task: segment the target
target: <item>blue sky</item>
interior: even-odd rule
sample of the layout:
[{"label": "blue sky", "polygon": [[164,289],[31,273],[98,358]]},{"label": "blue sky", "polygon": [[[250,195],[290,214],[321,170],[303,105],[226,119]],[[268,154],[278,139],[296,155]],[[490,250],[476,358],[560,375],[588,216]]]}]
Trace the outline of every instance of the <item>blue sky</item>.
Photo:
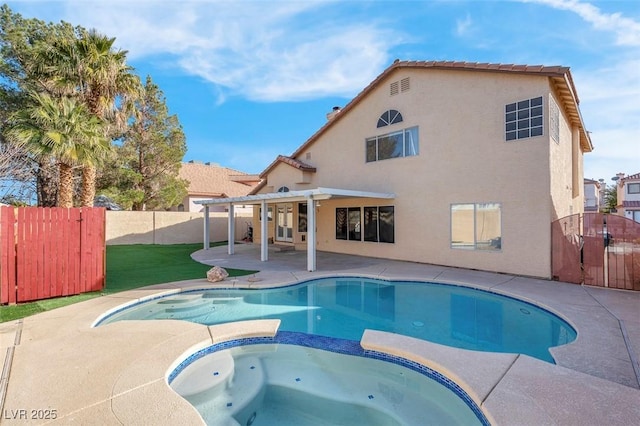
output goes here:
[{"label": "blue sky", "polygon": [[596,149],[585,157],[585,177],[609,180],[618,172],[632,174],[640,172],[640,2],[636,0],[579,1],[575,0],[453,1],[197,1],[116,1],[22,1],[7,2],[14,12],[48,21],[66,21],[116,37],[116,46],[128,52],[129,62],[143,78],[149,73],[165,93],[171,113],[178,115],[188,139],[185,160],[208,161],[249,173],[260,173],[280,154],[289,155],[326,122],[326,114],[333,106],[345,104],[397,58],[404,60],[445,60],[570,66],[579,95],[582,115]]}]

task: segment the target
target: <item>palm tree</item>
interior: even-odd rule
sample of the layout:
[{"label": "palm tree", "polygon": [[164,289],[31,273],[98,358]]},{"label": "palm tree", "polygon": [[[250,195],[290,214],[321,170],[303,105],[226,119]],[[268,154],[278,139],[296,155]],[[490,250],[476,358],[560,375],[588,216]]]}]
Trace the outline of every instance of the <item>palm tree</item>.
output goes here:
[{"label": "palm tree", "polygon": [[[133,68],[126,64],[126,51],[114,50],[115,38],[109,38],[93,30],[80,33],[79,39],[73,40],[62,39],[42,51],[40,64],[48,64],[42,70],[49,75],[50,91],[76,96],[84,103],[90,112],[105,123],[104,136],[110,138],[116,137],[123,133],[126,126],[128,97],[137,95],[140,91],[141,85],[139,78],[133,72]],[[96,164],[86,164],[83,169],[82,206],[92,206],[95,195],[96,175]]]},{"label": "palm tree", "polygon": [[85,106],[74,99],[66,97],[55,98],[47,94],[31,93],[30,97],[33,102],[30,106],[16,113],[7,131],[7,136],[13,143],[24,147],[38,159],[51,156],[57,159],[59,170],[58,206],[68,208],[73,206],[73,166],[95,166],[96,162],[109,151],[111,147],[110,142],[104,135],[103,123],[95,116],[89,112]]}]

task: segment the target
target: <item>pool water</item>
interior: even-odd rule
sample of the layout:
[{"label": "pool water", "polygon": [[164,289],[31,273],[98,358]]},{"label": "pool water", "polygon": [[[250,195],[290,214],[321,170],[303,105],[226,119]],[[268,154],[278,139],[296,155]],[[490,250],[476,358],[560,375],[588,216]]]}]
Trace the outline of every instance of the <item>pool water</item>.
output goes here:
[{"label": "pool water", "polygon": [[293,286],[262,290],[210,290],[180,293],[136,305],[114,313],[102,319],[100,324],[129,319],[181,319],[208,325],[255,319],[281,319],[280,330],[298,332],[360,341],[365,328],[401,334],[449,346],[473,350],[525,354],[549,362],[554,362],[548,348],[575,341],[576,332],[569,324],[552,313],[528,303],[493,293],[459,286],[419,282],[391,282],[373,279],[348,277],[319,279]]},{"label": "pool water", "polygon": [[[194,406],[208,425],[294,426],[329,425],[361,425],[374,426],[415,425],[482,425],[488,423],[475,404],[467,402],[460,396],[464,391],[447,387],[433,378],[404,366],[376,359],[287,344],[253,344],[209,353],[186,365],[171,381],[170,386]],[[477,414],[471,409],[470,404],[476,408]]]}]

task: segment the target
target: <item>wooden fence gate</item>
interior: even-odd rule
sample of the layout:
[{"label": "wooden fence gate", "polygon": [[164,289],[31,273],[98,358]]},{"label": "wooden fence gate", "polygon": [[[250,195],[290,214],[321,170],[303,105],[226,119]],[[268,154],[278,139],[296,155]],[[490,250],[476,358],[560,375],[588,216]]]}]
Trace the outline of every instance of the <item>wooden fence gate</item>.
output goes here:
[{"label": "wooden fence gate", "polygon": [[0,304],[23,302],[103,290],[105,282],[106,245],[105,240],[105,208],[76,208],[0,207]]},{"label": "wooden fence gate", "polygon": [[567,282],[597,286],[640,291],[640,223],[621,216],[601,213],[585,213],[568,216],[552,223],[552,274],[554,279]]}]

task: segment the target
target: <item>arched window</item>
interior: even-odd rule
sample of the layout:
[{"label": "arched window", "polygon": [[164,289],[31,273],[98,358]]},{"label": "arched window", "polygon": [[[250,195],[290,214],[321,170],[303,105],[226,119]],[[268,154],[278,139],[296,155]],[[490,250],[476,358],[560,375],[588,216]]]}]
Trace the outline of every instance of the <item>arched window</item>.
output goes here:
[{"label": "arched window", "polygon": [[278,192],[289,192],[289,188],[285,186],[280,187],[277,191]]},{"label": "arched window", "polygon": [[387,111],[382,114],[378,120],[377,124],[377,128],[383,127],[392,124],[398,123],[403,121],[402,115],[396,110],[391,109]]}]

